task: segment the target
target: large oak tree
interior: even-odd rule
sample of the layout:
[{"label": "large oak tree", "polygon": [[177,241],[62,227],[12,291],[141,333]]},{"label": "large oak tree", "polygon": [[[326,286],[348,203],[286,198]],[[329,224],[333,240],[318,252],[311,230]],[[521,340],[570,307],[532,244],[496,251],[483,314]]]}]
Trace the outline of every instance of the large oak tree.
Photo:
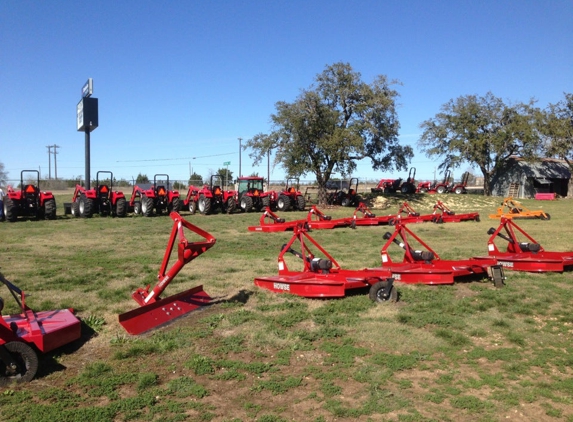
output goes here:
[{"label": "large oak tree", "polygon": [[271,115],[272,131],[267,134],[260,133],[247,141],[244,148],[252,150],[251,157],[256,165],[271,152],[275,153],[274,162],[284,168],[289,176],[303,176],[308,173],[314,173],[319,189],[319,197],[324,201],[327,183],[335,172],[348,176],[356,169],[356,162],[366,158],[370,158],[373,170],[405,169],[413,154],[412,147],[400,145],[398,139],[399,124],[396,109],[396,99],[399,93],[391,87],[397,82],[390,82],[386,76],[378,75],[370,85],[362,81],[360,73],[354,71],[349,64],[336,63],[326,67],[324,71],[316,76],[315,83],[307,89],[302,91],[293,103],[281,101],[276,103],[276,113]]},{"label": "large oak tree", "polygon": [[565,93],[565,99],[555,104],[550,104],[546,110],[545,117],[541,130],[545,138],[546,151],[548,155],[560,158],[566,161],[573,170],[573,94],[569,93]]},{"label": "large oak tree", "polygon": [[431,158],[442,158],[440,169],[456,168],[465,163],[478,166],[484,178],[484,193],[490,196],[490,177],[514,154],[530,160],[538,154],[540,143],[538,127],[538,110],[534,108],[534,101],[508,105],[491,93],[487,93],[484,97],[473,95],[462,96],[443,105],[440,112],[434,117],[421,123],[420,127],[423,131],[417,145]]}]

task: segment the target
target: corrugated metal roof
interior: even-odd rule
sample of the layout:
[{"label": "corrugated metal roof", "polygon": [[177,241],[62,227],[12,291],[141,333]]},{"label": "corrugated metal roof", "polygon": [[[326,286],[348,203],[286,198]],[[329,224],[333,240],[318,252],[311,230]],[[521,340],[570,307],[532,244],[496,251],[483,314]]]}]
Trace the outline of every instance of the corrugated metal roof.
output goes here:
[{"label": "corrugated metal roof", "polygon": [[540,179],[567,179],[571,178],[571,172],[568,165],[565,162],[551,161],[532,162],[518,161],[517,163],[525,176]]}]

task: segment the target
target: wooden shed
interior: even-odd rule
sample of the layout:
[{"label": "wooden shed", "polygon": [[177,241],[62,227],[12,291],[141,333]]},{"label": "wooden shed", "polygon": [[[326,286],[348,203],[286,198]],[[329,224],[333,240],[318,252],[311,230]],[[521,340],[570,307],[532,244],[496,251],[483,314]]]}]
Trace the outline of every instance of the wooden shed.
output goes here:
[{"label": "wooden shed", "polygon": [[[545,199],[551,196],[560,196],[564,197],[573,195],[571,191],[571,170],[569,166],[565,161],[556,159],[544,159],[533,162],[528,162],[518,157],[511,157],[503,168],[491,177],[491,194],[494,196],[512,196],[518,198],[534,198],[536,197]],[[554,195],[542,195],[544,194],[556,194]]]}]

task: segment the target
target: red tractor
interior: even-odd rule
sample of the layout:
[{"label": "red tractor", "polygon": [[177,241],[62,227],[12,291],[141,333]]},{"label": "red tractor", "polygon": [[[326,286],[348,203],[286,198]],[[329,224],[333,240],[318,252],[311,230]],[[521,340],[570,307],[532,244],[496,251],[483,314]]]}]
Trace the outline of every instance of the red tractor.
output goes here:
[{"label": "red tractor", "polygon": [[224,190],[221,188],[222,184],[222,177],[219,175],[212,175],[210,181],[210,185],[205,185],[201,188],[190,186],[187,196],[184,202],[184,204],[192,214],[198,209],[201,214],[206,215],[216,212],[218,209],[229,214],[235,210],[237,201],[237,192],[232,190]]},{"label": "red tractor", "polygon": [[414,193],[418,190],[416,190],[415,180],[416,168],[410,168],[408,177],[404,183],[402,178],[394,179],[381,179],[375,188],[371,188],[371,192],[376,194],[387,193],[393,193],[400,192],[404,194]]},{"label": "red tractor", "polygon": [[[9,185],[3,203],[3,210],[6,220],[10,222],[15,222],[19,216],[26,216],[38,219],[54,220],[56,217],[56,204],[54,196],[51,192],[41,191],[39,187],[40,181],[39,171],[35,170],[22,170],[21,177],[20,190],[15,190]],[[36,186],[32,183],[24,184],[24,173],[36,173],[37,179]]]},{"label": "red tractor", "polygon": [[[119,191],[113,191],[113,173],[109,171],[98,171],[96,175],[96,187],[88,190],[84,187],[78,184],[76,186],[70,207],[65,206],[65,214],[71,213],[75,217],[90,218],[95,214],[99,214],[102,216],[111,215],[119,217],[125,217],[127,213],[127,202],[124,194]],[[99,180],[100,173],[109,174],[109,186],[106,180]]]},{"label": "red tractor", "polygon": [[434,194],[436,193],[441,194],[449,192],[452,186],[449,181],[450,180],[451,172],[447,169],[444,174],[444,178],[442,182],[433,181],[434,183],[427,181],[419,183],[416,190],[417,193],[427,193]]},{"label": "red tractor", "polygon": [[415,177],[416,172],[416,168],[412,167],[413,168],[410,168],[408,177],[405,182],[400,185],[400,192],[403,194],[409,194],[414,193],[416,192]]},{"label": "red tractor", "polygon": [[286,180],[286,185],[284,191],[280,192],[278,196],[277,203],[277,209],[282,212],[283,211],[293,210],[304,211],[305,209],[306,203],[305,199],[303,195],[299,190],[299,178],[290,178]]},{"label": "red tractor", "polygon": [[397,179],[381,179],[375,188],[371,188],[371,192],[376,194],[387,193],[394,193],[399,190],[402,182],[401,178]]},{"label": "red tractor", "polygon": [[461,182],[457,183],[453,183],[453,186],[451,186],[449,192],[452,192],[456,194],[463,194],[467,193],[467,189],[466,188],[469,178],[470,174],[469,172],[465,172],[462,177],[462,178]]},{"label": "red tractor", "polygon": [[170,182],[168,174],[155,174],[152,186],[134,185],[132,194],[129,203],[129,211],[133,211],[137,215],[142,214],[147,217],[151,217],[154,213],[161,215],[165,210],[168,213],[181,211],[182,205],[178,191],[170,189]]},{"label": "red tractor", "polygon": [[259,212],[268,207],[275,209],[277,205],[277,193],[274,191],[269,191],[265,192],[263,189],[263,178],[258,176],[250,176],[246,177],[238,177],[238,193],[239,205],[242,212],[250,212],[254,209]]},{"label": "red tractor", "polygon": [[348,190],[342,189],[335,192],[331,193],[327,199],[327,203],[330,205],[339,205],[348,207],[352,206],[356,208],[361,201],[362,201],[359,195],[357,194],[358,190],[358,178],[351,178],[348,183]]}]

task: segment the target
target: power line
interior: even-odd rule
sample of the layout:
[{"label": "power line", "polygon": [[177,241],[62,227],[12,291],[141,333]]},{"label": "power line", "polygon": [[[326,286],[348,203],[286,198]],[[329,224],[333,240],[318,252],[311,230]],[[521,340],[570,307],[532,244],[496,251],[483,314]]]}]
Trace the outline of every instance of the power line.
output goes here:
[{"label": "power line", "polygon": [[170,161],[185,160],[201,158],[207,158],[221,156],[231,155],[235,155],[237,153],[226,153],[222,154],[219,154],[200,156],[187,157],[169,158],[144,159],[136,160],[119,160],[115,162],[137,162],[158,161]]}]

